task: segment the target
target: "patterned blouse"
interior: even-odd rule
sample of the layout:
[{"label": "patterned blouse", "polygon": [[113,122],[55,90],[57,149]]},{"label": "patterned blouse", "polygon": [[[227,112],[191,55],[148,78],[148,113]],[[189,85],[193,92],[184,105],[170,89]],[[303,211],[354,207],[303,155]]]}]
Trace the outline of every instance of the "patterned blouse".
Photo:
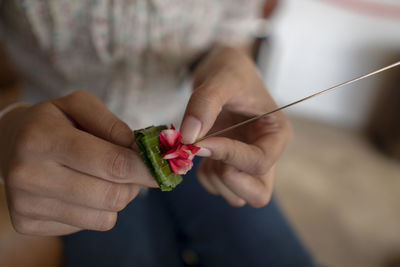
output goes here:
[{"label": "patterned blouse", "polygon": [[80,89],[88,90],[103,100],[106,105],[132,127],[137,128],[154,124],[176,122],[180,117],[190,94],[190,86],[186,83],[189,64],[202,53],[216,43],[238,45],[250,41],[254,31],[265,0],[24,0],[0,0],[0,37],[7,47],[12,59],[24,78],[23,95],[24,100],[34,102],[64,95]]}]

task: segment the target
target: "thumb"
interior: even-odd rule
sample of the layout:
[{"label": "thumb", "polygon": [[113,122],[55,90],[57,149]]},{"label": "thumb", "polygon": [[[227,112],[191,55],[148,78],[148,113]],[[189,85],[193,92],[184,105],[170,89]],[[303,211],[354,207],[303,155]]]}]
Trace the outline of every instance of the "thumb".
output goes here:
[{"label": "thumb", "polygon": [[128,125],[119,119],[95,96],[86,91],[77,91],[77,92],[61,98],[53,100],[52,102],[71,119],[78,124],[80,128],[96,136],[115,144],[128,147],[133,143],[134,138],[131,130]]},{"label": "thumb", "polygon": [[210,130],[224,105],[229,99],[229,93],[224,94],[223,89],[219,86],[213,86],[205,84],[196,89],[193,93],[187,105],[181,126],[182,142],[188,144],[192,144],[199,138],[205,135]]}]

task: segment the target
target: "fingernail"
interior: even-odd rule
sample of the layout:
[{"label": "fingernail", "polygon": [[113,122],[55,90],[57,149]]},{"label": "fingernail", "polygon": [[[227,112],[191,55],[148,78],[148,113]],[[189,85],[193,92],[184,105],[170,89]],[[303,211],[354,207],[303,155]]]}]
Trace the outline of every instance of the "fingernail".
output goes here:
[{"label": "fingernail", "polygon": [[191,144],[195,142],[196,141],[201,129],[201,122],[197,119],[195,117],[188,115],[183,122],[182,127],[181,125],[182,142],[186,144]]},{"label": "fingernail", "polygon": [[211,155],[211,151],[209,149],[201,147],[199,151],[196,154],[196,156],[205,157],[210,157]]}]

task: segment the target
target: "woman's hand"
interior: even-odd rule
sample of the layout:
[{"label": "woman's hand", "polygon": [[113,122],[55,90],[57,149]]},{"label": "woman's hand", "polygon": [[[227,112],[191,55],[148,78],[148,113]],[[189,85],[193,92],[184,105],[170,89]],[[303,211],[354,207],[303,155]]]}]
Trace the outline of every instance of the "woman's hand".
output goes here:
[{"label": "woman's hand", "polygon": [[132,132],[129,127],[110,112],[95,96],[83,91],[79,91],[68,96],[39,104],[31,107],[18,108],[12,111],[0,120],[0,169],[4,177],[10,214],[14,228],[20,233],[38,235],[60,235],[72,233],[84,229],[101,230],[109,230],[115,225],[118,211],[122,210],[138,193],[140,185],[155,187],[157,186],[137,152],[130,148],[134,140]]},{"label": "woman's hand", "polygon": [[[198,171],[198,178],[200,182],[210,193],[223,196],[232,206],[242,206],[247,203],[254,207],[262,207],[269,202],[272,192],[274,180],[274,165],[292,136],[291,124],[282,112],[278,112],[249,124],[231,131],[222,137],[211,137],[195,144],[203,148],[199,154],[206,157],[200,164]],[[262,80],[253,62],[243,50],[231,48],[216,48],[199,67],[195,73],[194,90],[186,109],[181,129],[183,137],[183,142],[192,143],[209,133],[232,125],[252,117],[272,110],[277,107],[265,88]]]}]

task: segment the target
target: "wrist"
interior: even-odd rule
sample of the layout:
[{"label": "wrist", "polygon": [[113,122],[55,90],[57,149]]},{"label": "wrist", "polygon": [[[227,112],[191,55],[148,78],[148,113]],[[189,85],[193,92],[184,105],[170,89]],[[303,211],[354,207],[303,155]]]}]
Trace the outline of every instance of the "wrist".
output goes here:
[{"label": "wrist", "polygon": [[26,110],[30,106],[26,103],[19,102],[8,106],[4,109],[0,111],[0,148],[1,146],[0,155],[0,184],[4,184],[5,167],[7,160],[9,157],[10,145],[12,142],[12,136],[14,136],[16,127],[13,126],[19,121],[19,115]]}]

